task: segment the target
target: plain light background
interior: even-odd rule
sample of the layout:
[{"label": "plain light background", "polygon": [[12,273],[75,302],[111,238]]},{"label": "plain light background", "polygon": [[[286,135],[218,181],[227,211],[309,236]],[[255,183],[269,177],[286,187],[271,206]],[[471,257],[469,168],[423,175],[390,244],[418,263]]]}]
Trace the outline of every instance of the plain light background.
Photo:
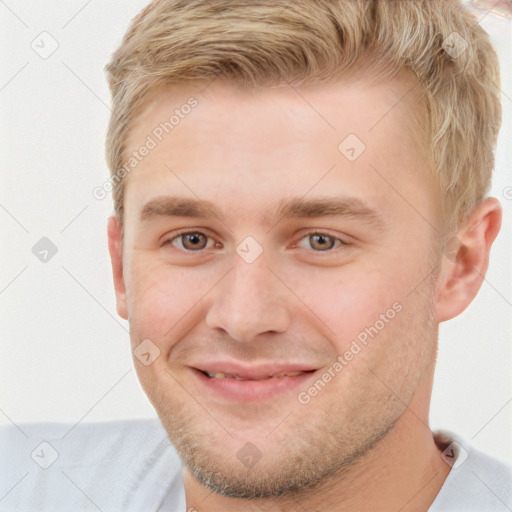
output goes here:
[{"label": "plain light background", "polygon": [[[132,365],[127,322],[117,317],[107,245],[106,220],[113,210],[110,198],[96,200],[91,191],[110,177],[104,159],[104,137],[109,116],[109,95],[102,68],[119,44],[130,19],[146,4],[146,0],[81,0],[28,2],[9,0],[0,2],[0,115],[2,132],[0,208],[1,258],[0,273],[0,316],[2,339],[0,350],[0,422],[54,421],[73,422],[156,416],[139,385]],[[512,180],[510,169],[512,162],[512,41],[511,21],[480,11],[481,25],[489,32],[501,58],[504,117],[492,194],[501,200],[504,210],[504,225],[491,254],[490,268],[478,297],[461,316],[441,326],[439,357],[432,402],[430,426],[454,431],[479,448],[495,456],[512,462],[512,297],[511,288]],[[31,249],[43,237],[49,238],[59,251],[47,263],[40,262]],[[45,53],[59,46],[50,56]]]}]

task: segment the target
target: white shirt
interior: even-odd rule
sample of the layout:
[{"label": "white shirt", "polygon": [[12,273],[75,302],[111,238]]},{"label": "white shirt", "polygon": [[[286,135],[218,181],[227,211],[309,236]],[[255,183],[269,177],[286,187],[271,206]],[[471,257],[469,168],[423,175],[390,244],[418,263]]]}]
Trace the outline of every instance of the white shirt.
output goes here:
[{"label": "white shirt", "polygon": [[[0,511],[49,511],[70,511],[133,512],[137,511],[186,512],[180,460],[158,419],[94,423],[83,423],[76,426],[56,423],[34,423],[0,428]],[[436,431],[435,440],[445,450],[444,458],[453,467],[428,512],[512,511],[512,467],[475,450],[462,438],[446,431]]]}]

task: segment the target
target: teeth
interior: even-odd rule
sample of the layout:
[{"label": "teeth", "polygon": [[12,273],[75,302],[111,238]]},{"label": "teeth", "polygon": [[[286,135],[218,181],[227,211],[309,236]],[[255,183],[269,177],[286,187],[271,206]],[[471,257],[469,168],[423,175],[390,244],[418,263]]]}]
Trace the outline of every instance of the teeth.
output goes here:
[{"label": "teeth", "polygon": [[287,376],[295,376],[303,374],[305,372],[299,371],[295,371],[297,372],[286,372],[272,376],[275,378],[279,378]]},{"label": "teeth", "polygon": [[225,378],[226,376],[225,374],[220,372],[214,373],[206,372],[209,377],[216,378]]},{"label": "teeth", "polygon": [[278,374],[272,375],[267,376],[260,379],[249,379],[245,378],[235,375],[228,374],[221,372],[216,372],[214,373],[205,371],[205,373],[212,378],[229,378],[239,380],[265,380],[271,378],[279,378],[295,376],[305,373],[301,371],[289,372],[283,372]]}]

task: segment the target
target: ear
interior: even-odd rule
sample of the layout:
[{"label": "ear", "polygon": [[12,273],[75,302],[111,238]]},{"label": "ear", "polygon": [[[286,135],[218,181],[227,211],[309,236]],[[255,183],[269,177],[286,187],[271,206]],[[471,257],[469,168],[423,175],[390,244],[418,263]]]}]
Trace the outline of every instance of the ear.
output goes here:
[{"label": "ear", "polygon": [[476,295],[483,281],[488,268],[490,249],[500,229],[502,216],[502,209],[498,200],[494,198],[488,198],[477,206],[465,224],[446,245],[440,265],[440,271],[438,279],[435,307],[437,322],[448,320],[458,315],[466,309]]},{"label": "ear", "polygon": [[122,226],[120,220],[113,214],[108,220],[107,230],[108,238],[108,245],[111,261],[116,299],[116,308],[119,316],[126,320],[128,319],[128,313],[126,299],[126,288],[123,273],[122,235]]}]

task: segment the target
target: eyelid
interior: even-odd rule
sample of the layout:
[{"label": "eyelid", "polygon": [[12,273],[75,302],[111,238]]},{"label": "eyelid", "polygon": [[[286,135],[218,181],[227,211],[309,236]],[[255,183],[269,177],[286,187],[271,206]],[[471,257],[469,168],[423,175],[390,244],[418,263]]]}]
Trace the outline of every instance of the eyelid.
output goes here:
[{"label": "eyelid", "polygon": [[[163,241],[159,242],[160,247],[163,247],[167,245],[173,245],[172,242],[181,236],[188,234],[199,234],[203,235],[208,239],[210,239],[217,243],[216,239],[208,233],[206,229],[202,228],[198,229],[183,228],[182,230],[178,230],[177,232],[167,233],[162,237]],[[186,250],[180,249],[176,247],[176,249],[182,252],[189,253],[202,253],[206,249],[196,250],[198,251]]]},{"label": "eyelid", "polygon": [[203,234],[208,237],[213,238],[210,232],[207,228],[199,227],[192,227],[190,228],[187,227],[175,230],[169,231],[160,237],[160,240],[164,241],[168,241],[177,237],[181,235],[188,234]]},{"label": "eyelid", "polygon": [[[308,236],[319,235],[331,238],[338,242],[339,242],[338,247],[343,246],[348,246],[353,245],[348,241],[344,240],[343,238],[338,235],[335,235],[327,231],[319,229],[311,229],[301,235],[297,242],[294,243],[294,247],[298,246],[299,242],[308,237]],[[309,251],[318,254],[332,254],[337,250],[336,246],[331,249],[320,251],[312,249]]]},{"label": "eyelid", "polygon": [[[203,228],[195,229],[184,228],[173,233],[168,233],[161,238],[165,239],[160,243],[160,247],[167,245],[173,245],[172,242],[181,236],[188,234],[201,234],[214,241],[214,245],[218,243],[216,239],[208,233],[208,230]],[[348,246],[352,245],[351,242],[345,240],[338,235],[335,235],[327,231],[319,229],[311,229],[303,233],[302,233],[297,241],[293,243],[292,249],[293,248],[297,247],[300,242],[309,236],[318,235],[326,236],[339,242],[338,247],[343,246]],[[338,249],[334,248],[322,251],[310,249],[310,252],[321,254],[329,254],[334,252]],[[201,253],[207,248],[194,251],[180,249],[176,247],[177,250],[187,253]]]}]

